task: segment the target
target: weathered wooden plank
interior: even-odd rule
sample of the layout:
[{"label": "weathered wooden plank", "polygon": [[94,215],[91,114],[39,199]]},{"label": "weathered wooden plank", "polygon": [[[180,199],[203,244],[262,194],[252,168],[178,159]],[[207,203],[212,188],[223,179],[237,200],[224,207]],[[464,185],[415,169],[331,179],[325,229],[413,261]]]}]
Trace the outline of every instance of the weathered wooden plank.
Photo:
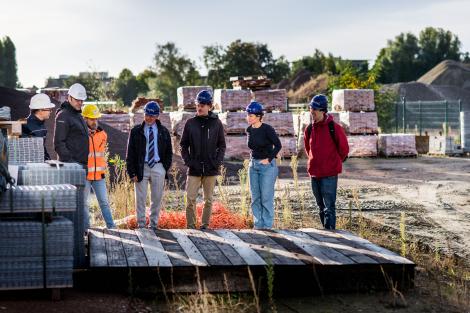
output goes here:
[{"label": "weathered wooden plank", "polygon": [[264,230],[265,233],[273,240],[281,246],[292,253],[300,260],[306,264],[317,264],[319,263],[315,261],[312,256],[311,256],[293,242],[287,239],[282,235],[278,233],[273,230]]},{"label": "weathered wooden plank", "polygon": [[140,242],[134,230],[129,230],[123,229],[118,231],[119,232],[123,246],[124,251],[127,259],[128,267],[148,267],[148,263]]},{"label": "weathered wooden plank", "polygon": [[167,230],[156,230],[155,233],[158,238],[159,238],[162,245],[167,254],[170,259],[173,266],[192,266],[191,262],[186,254],[173,235]]},{"label": "weathered wooden plank", "polygon": [[178,229],[170,229],[169,231],[176,239],[188,257],[191,263],[195,266],[209,266],[209,264],[198,249],[194,244],[188,237],[184,230]]},{"label": "weathered wooden plank", "polygon": [[106,246],[106,250],[108,261],[108,265],[111,267],[127,267],[127,262],[126,257],[118,230],[104,229],[104,238]]},{"label": "weathered wooden plank", "polygon": [[162,244],[159,239],[151,230],[145,229],[138,229],[135,231],[139,240],[148,263],[149,267],[171,267],[172,265],[169,257],[164,249]]},{"label": "weathered wooden plank", "polygon": [[345,255],[350,258],[354,261],[359,264],[378,264],[378,262],[366,255],[365,255],[360,251],[354,247],[350,245],[348,245],[336,238],[330,235],[331,232],[323,232],[320,230],[302,230],[314,239],[324,243],[324,245],[333,249]]},{"label": "weathered wooden plank", "polygon": [[331,248],[326,246],[321,242],[315,240],[307,234],[300,231],[284,230],[278,230],[277,232],[285,236],[288,240],[292,241],[301,248],[309,254],[316,260],[321,264],[326,265],[336,265],[351,264],[355,264],[355,262],[341,253]]},{"label": "weathered wooden plank", "polygon": [[245,261],[249,265],[266,265],[266,262],[251,248],[249,244],[243,241],[232,232],[228,230],[219,229],[214,231],[226,240],[238,253]]},{"label": "weathered wooden plank", "polygon": [[188,229],[184,231],[188,237],[194,244],[202,254],[204,258],[210,265],[219,266],[228,266],[232,265],[229,260],[217,246],[217,245],[206,236],[205,232],[197,230]]},{"label": "weathered wooden plank", "polygon": [[[315,229],[315,232],[322,234],[328,237],[323,240],[334,243],[340,243],[348,247],[354,247],[355,251],[361,254],[371,258],[380,264],[388,264],[393,262],[385,258],[379,253],[367,249],[362,245],[354,241],[349,240],[345,238],[335,231],[326,230],[320,229]],[[305,229],[310,231],[310,228]]]},{"label": "weathered wooden plank", "polygon": [[[304,263],[298,259],[295,255],[284,248],[271,239],[267,234],[262,231],[258,230],[239,230],[234,233],[238,235],[245,234],[249,236],[246,240],[252,244],[252,248],[256,250],[266,261],[273,259],[273,264],[284,265],[303,265]],[[265,256],[268,258],[266,260]]]},{"label": "weathered wooden plank", "polygon": [[106,248],[103,231],[99,230],[89,229],[88,234],[89,251],[90,265],[92,267],[108,267],[108,260],[106,252]]},{"label": "weathered wooden plank", "polygon": [[217,246],[227,258],[231,263],[231,264],[236,266],[241,265],[248,265],[245,261],[238,253],[233,247],[228,240],[224,238],[212,230],[208,230],[204,232],[208,239],[215,243]]},{"label": "weathered wooden plank", "polygon": [[359,244],[364,247],[364,248],[378,253],[385,258],[397,264],[405,264],[414,265],[413,262],[389,250],[376,245],[365,239],[354,235],[349,232],[342,230],[336,230],[336,232],[342,236],[347,239],[355,242]]}]

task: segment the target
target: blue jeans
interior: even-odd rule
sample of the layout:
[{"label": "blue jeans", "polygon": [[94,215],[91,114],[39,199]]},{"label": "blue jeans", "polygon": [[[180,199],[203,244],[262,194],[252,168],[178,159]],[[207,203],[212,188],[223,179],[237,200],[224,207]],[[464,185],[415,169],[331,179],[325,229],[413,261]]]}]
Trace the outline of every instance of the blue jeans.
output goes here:
[{"label": "blue jeans", "polygon": [[90,227],[89,216],[89,197],[92,187],[96,196],[105,222],[108,229],[116,228],[112,216],[107,194],[106,184],[105,179],[91,181],[87,180],[86,179],[84,191],[85,203],[84,219],[85,229],[87,229]]},{"label": "blue jeans", "polygon": [[335,229],[336,223],[336,200],[337,186],[338,176],[331,176],[329,177],[317,178],[313,177],[311,178],[312,190],[316,200],[319,210],[320,219],[322,224],[325,229]]},{"label": "blue jeans", "polygon": [[249,174],[251,198],[251,204],[254,220],[254,229],[268,229],[272,228],[274,217],[274,189],[275,183],[278,173],[278,169],[274,158],[270,164],[264,165],[260,163],[260,160],[253,159],[250,161]]}]

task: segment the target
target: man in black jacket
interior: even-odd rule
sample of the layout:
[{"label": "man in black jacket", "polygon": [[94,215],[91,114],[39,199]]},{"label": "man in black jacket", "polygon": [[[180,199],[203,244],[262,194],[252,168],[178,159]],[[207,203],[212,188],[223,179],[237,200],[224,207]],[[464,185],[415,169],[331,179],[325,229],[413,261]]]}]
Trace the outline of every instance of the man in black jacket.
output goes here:
[{"label": "man in black jacket", "polygon": [[157,230],[159,213],[162,199],[166,174],[170,167],[172,162],[172,145],[169,131],[164,127],[158,119],[160,112],[160,107],[158,103],[151,101],[146,104],[144,108],[145,115],[143,123],[132,128],[129,136],[126,159],[127,171],[130,178],[134,181],[135,187],[136,207],[137,223],[139,228],[146,228],[146,204],[148,184],[150,183],[151,193],[150,218],[150,229]]},{"label": "man in black jacket", "polygon": [[87,96],[85,88],[80,84],[76,83],[71,86],[68,91],[68,101],[65,101],[58,110],[55,121],[54,142],[54,148],[58,156],[58,159],[63,162],[75,162],[80,164],[87,168],[89,148],[88,128],[81,114],[81,107]]},{"label": "man in black jacket", "polygon": [[202,184],[204,199],[204,207],[202,217],[201,229],[206,229],[209,225],[212,206],[213,193],[220,167],[223,162],[226,146],[223,126],[217,115],[211,112],[212,104],[212,96],[209,91],[204,90],[199,92],[196,98],[197,110],[196,116],[188,120],[185,125],[180,143],[182,157],[185,164],[188,168],[186,185],[187,201],[186,212],[187,228],[196,228],[196,200],[199,189]]}]

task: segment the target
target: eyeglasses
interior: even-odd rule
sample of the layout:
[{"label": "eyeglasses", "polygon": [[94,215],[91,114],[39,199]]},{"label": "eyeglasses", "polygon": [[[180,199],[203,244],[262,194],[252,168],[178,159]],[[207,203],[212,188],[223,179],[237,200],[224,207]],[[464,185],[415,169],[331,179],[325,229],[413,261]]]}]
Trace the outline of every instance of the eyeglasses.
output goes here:
[{"label": "eyeglasses", "polygon": [[41,109],[41,111],[50,112],[52,112],[52,109]]}]

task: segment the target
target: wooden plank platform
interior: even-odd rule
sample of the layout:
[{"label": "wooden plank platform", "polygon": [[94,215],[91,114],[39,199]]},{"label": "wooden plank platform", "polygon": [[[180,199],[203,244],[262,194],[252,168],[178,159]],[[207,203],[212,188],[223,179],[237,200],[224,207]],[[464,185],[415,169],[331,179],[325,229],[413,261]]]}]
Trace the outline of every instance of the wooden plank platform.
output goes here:
[{"label": "wooden plank platform", "polygon": [[276,292],[312,291],[316,292],[357,290],[373,288],[380,289],[386,288],[386,281],[392,280],[404,288],[413,286],[415,264],[393,252],[372,243],[349,232],[341,230],[332,231],[309,228],[294,230],[233,230],[223,229],[202,231],[198,230],[180,229],[150,231],[146,229],[135,230],[113,230],[89,229],[89,265],[94,279],[108,274],[115,280],[122,274],[124,284],[129,284],[129,273],[132,272],[133,285],[156,285],[159,291],[186,292],[197,292],[202,288],[212,292],[241,291],[251,291],[253,287],[252,278],[257,288],[264,290],[268,279],[267,275],[274,275],[275,287]]}]

